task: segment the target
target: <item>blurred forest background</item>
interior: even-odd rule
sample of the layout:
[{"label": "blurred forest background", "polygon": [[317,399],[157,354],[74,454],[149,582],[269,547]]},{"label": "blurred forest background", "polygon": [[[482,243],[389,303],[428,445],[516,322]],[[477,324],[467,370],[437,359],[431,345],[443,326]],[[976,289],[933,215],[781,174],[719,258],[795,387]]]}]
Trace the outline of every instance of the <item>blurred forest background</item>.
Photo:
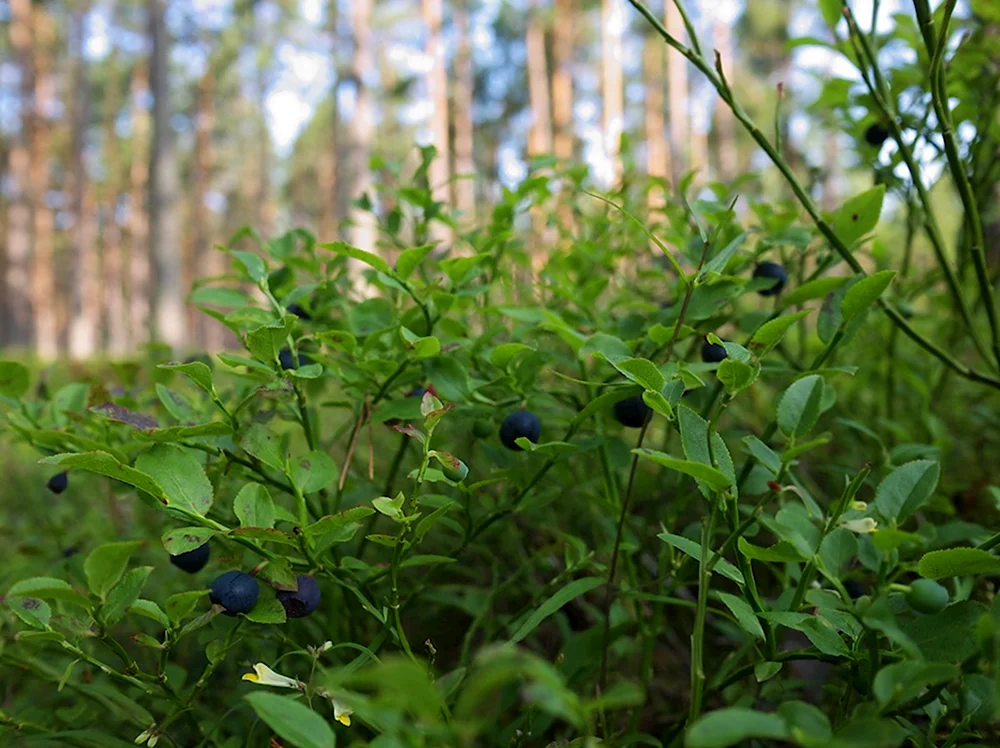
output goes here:
[{"label": "blurred forest background", "polygon": [[[211,249],[248,223],[267,238],[295,226],[306,226],[322,241],[346,240],[368,250],[378,246],[378,227],[356,200],[369,194],[380,216],[393,209],[376,185],[396,184],[421,158],[415,144],[433,144],[439,154],[428,177],[436,198],[452,207],[461,225],[473,225],[503,188],[524,179],[533,158],[549,154],[587,164],[598,188],[617,188],[647,174],[671,184],[694,169],[696,186],[755,172],[754,197],[780,193],[779,182],[708,86],[678,54],[667,48],[626,0],[0,0],[0,346],[34,351],[40,358],[126,354],[153,338],[184,348],[224,346],[225,328],[186,304],[194,278],[225,273],[224,255]],[[869,123],[863,111],[835,138],[815,102],[832,80],[852,85],[851,67],[820,47],[795,45],[795,37],[830,37],[814,0],[702,0],[690,3],[693,23],[706,46],[717,48],[739,97],[758,121],[772,124],[780,90],[787,116],[779,120],[787,156],[828,210],[872,177],[871,167],[853,145]],[[650,2],[672,33],[684,38],[683,22],[672,2]],[[899,0],[876,3],[878,23],[891,25]],[[854,3],[858,17],[872,18],[871,1]]]}]

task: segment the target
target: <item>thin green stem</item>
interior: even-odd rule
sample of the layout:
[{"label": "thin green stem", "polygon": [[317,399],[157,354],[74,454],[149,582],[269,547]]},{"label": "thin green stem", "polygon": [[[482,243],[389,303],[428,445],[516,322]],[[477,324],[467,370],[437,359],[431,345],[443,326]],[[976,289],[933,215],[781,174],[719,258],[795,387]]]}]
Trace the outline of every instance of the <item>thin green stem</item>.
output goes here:
[{"label": "thin green stem", "polygon": [[708,566],[710,545],[719,506],[726,499],[720,494],[715,494],[712,501],[712,509],[707,520],[703,522],[700,559],[697,607],[692,637],[691,670],[691,699],[688,718],[692,723],[700,716],[706,677],[704,669],[704,637],[711,575]]}]

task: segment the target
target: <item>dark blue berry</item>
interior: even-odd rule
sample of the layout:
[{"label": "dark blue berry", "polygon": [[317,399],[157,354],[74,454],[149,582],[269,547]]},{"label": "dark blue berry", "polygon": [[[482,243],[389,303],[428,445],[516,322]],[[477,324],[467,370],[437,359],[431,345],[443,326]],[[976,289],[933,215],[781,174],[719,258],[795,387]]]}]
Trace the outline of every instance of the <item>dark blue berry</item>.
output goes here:
[{"label": "dark blue berry", "polygon": [[52,492],[56,494],[60,494],[66,490],[68,486],[68,472],[64,471],[52,476],[47,483],[47,488]]},{"label": "dark blue berry", "polygon": [[210,590],[210,601],[222,607],[226,615],[234,616],[240,613],[248,613],[253,609],[258,599],[259,591],[256,580],[247,573],[236,570],[231,570],[218,577],[213,583]]},{"label": "dark blue berry", "polygon": [[75,555],[79,553],[79,548],[75,546],[71,546],[63,550],[62,554],[64,558],[70,558]]},{"label": "dark blue berry", "polygon": [[175,555],[171,555],[170,560],[173,565],[188,573],[196,573],[205,567],[210,557],[210,549],[208,542],[192,550]]},{"label": "dark blue berry", "polygon": [[297,303],[292,303],[287,308],[288,312],[298,317],[299,318],[307,321],[312,319],[311,315],[302,306]]},{"label": "dark blue berry", "polygon": [[315,611],[321,600],[321,591],[319,585],[313,577],[306,575],[298,575],[297,580],[297,589],[293,591],[279,590],[275,595],[285,609],[288,618],[299,618],[307,616]]},{"label": "dark blue berry", "polygon": [[299,353],[298,358],[298,367],[296,366],[290,349],[285,348],[280,351],[278,357],[282,370],[290,370],[304,366],[312,362],[312,359],[303,353]]},{"label": "dark blue berry", "polygon": [[702,344],[701,351],[701,357],[704,363],[718,363],[724,360],[727,355],[724,345],[712,343],[707,340]]},{"label": "dark blue berry", "polygon": [[406,397],[411,397],[422,398],[426,391],[423,387],[418,387],[413,389],[406,393]]},{"label": "dark blue berry", "polygon": [[865,587],[863,583],[857,580],[849,579],[843,582],[844,589],[846,590],[851,599],[856,599],[865,594]]},{"label": "dark blue berry", "polygon": [[883,143],[887,140],[890,134],[888,129],[882,123],[874,123],[865,130],[864,138],[867,143],[875,147],[881,147]]},{"label": "dark blue berry", "polygon": [[535,414],[526,410],[520,410],[510,414],[503,420],[499,432],[500,439],[503,445],[512,451],[522,451],[521,447],[516,444],[516,438],[523,437],[536,444],[541,434],[541,422]]},{"label": "dark blue berry", "polygon": [[782,290],[787,282],[788,277],[787,272],[784,267],[777,263],[769,261],[765,261],[757,265],[753,273],[753,279],[769,279],[775,282],[769,287],[759,290],[758,293],[763,296],[773,296],[779,294]]},{"label": "dark blue berry", "polygon": [[630,428],[640,428],[646,424],[650,419],[653,411],[644,401],[641,395],[633,396],[616,402],[613,407],[613,412],[616,420],[623,425]]}]

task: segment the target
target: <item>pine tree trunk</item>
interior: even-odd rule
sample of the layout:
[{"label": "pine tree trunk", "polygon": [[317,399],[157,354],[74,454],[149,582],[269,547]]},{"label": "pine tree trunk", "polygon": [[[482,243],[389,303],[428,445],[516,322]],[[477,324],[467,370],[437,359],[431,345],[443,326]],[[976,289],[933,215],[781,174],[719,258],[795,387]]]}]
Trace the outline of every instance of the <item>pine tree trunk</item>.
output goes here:
[{"label": "pine tree trunk", "polygon": [[[214,127],[214,94],[215,82],[214,71],[210,64],[200,80],[196,97],[195,140],[192,176],[193,188],[192,221],[193,249],[189,266],[194,271],[191,275],[209,277],[221,274],[224,270],[223,255],[213,249],[211,217],[206,204],[206,197],[210,188],[212,168],[212,138]],[[207,315],[198,313],[196,325],[190,329],[198,329],[199,344],[212,352],[221,348],[224,342],[221,333],[224,329],[220,323]],[[195,278],[189,278],[184,288],[190,288]]]},{"label": "pine tree trunk", "polygon": [[611,166],[612,186],[619,187],[622,177],[622,165],[620,149],[623,126],[623,34],[625,18],[622,0],[602,0],[602,29],[603,101],[603,119],[605,143],[605,150]]},{"label": "pine tree trunk", "polygon": [[[374,122],[372,94],[369,84],[374,66],[374,50],[371,22],[373,0],[353,0],[350,4],[354,46],[352,64],[352,76],[356,86],[355,110],[351,119],[351,187],[348,197],[351,207],[352,230],[351,244],[367,251],[376,252],[376,228],[373,215],[353,205],[354,201],[366,195],[373,200],[372,189],[373,182],[369,164],[374,132]],[[366,293],[361,274],[363,264],[351,259],[348,265],[358,291]]]},{"label": "pine tree trunk", "polygon": [[330,94],[331,112],[327,143],[325,148],[320,156],[319,173],[320,209],[318,232],[320,241],[333,241],[338,239],[337,230],[339,202],[338,198],[339,130],[340,124],[338,95],[339,81],[341,75],[338,52],[340,40],[337,27],[338,17],[338,0],[329,0],[327,7],[327,22],[333,57],[333,66],[336,79]]},{"label": "pine tree trunk", "polygon": [[455,142],[456,204],[464,222],[471,225],[475,222],[476,204],[476,174],[474,129],[472,117],[473,106],[474,70],[469,24],[468,0],[459,0],[453,10],[459,43],[455,64],[454,115]]},{"label": "pine tree trunk", "polygon": [[[738,175],[738,154],[734,116],[729,108],[716,98],[714,104],[714,115],[718,157],[719,179],[728,183]],[[732,21],[716,21],[715,26],[715,40],[727,78],[731,82],[735,81],[737,70],[731,27]]]},{"label": "pine tree trunk", "polygon": [[14,132],[8,158],[9,206],[5,238],[6,248],[6,262],[0,306],[0,345],[29,346],[32,334],[32,312],[29,292],[33,214],[30,157],[31,102],[34,92],[34,66],[31,50],[32,10],[30,0],[10,0],[11,17],[9,33],[14,58],[20,69],[21,127]]},{"label": "pine tree trunk", "polygon": [[[118,155],[119,147],[115,126],[120,107],[117,81],[107,88],[106,110],[104,116],[103,160],[107,170],[102,199],[102,209],[101,236],[103,244],[103,279],[108,351],[115,357],[122,357],[128,351],[128,323],[124,292],[124,272],[120,228],[118,223],[119,181],[121,174],[121,163]],[[113,71],[117,71],[117,59],[114,52],[110,66]]]},{"label": "pine tree trunk", "polygon": [[89,84],[84,53],[85,16],[89,12],[90,0],[77,0],[73,8],[71,54],[73,60],[71,116],[72,162],[72,210],[74,217],[72,257],[73,275],[71,290],[73,301],[68,344],[70,355],[82,360],[93,355],[99,343],[97,337],[100,318],[101,292],[99,277],[100,267],[93,220],[95,205],[84,162],[85,137],[89,121],[90,109]]},{"label": "pine tree trunk", "polygon": [[530,9],[526,33],[526,60],[528,76],[529,101],[532,121],[528,142],[528,153],[530,157],[551,153],[553,149],[553,141],[551,107],[551,99],[544,28],[543,28],[536,0]]},{"label": "pine tree trunk", "polygon": [[554,152],[559,159],[571,159],[574,154],[573,111],[573,78],[574,16],[578,11],[573,8],[573,0],[555,0],[555,13],[553,31],[552,115],[554,131]]},{"label": "pine tree trunk", "polygon": [[[266,100],[267,96],[266,65],[269,55],[262,55],[258,53],[255,71],[255,82],[256,114],[258,126],[258,143],[256,148],[258,161],[258,173],[257,192],[255,196],[255,211],[252,223],[265,239],[270,239],[275,228],[277,210],[273,200],[271,178],[271,142],[266,119]],[[253,31],[250,43],[256,52],[264,43],[260,37],[256,14],[253,20]]]},{"label": "pine tree trunk", "polygon": [[50,184],[50,135],[47,114],[55,97],[55,83],[51,73],[49,53],[54,34],[51,20],[40,6],[34,5],[32,22],[32,55],[34,62],[34,107],[30,131],[30,152],[32,193],[34,200],[34,247],[32,270],[32,291],[35,322],[35,353],[43,360],[52,360],[58,356],[58,329],[56,285],[53,252],[54,215],[46,199]]},{"label": "pine tree trunk", "polygon": [[146,155],[149,148],[149,113],[142,101],[148,89],[148,68],[145,61],[138,61],[133,72],[131,96],[132,142],[132,160],[130,168],[130,192],[128,204],[129,258],[128,306],[131,323],[129,330],[129,347],[133,348],[148,341],[150,329],[150,267],[148,214],[146,208],[146,202],[149,172]]},{"label": "pine tree trunk", "polygon": [[[658,36],[648,35],[644,43],[645,98],[644,102],[646,146],[647,174],[651,177],[667,179],[671,173],[670,154],[666,138],[666,123],[664,114],[663,73],[664,68],[663,43]],[[664,205],[663,188],[659,186],[650,186],[647,196],[647,205],[651,210],[660,208]]]},{"label": "pine tree trunk", "polygon": [[156,271],[156,292],[153,296],[155,308],[154,320],[158,339],[175,349],[183,345],[185,336],[183,294],[181,286],[181,238],[177,205],[178,201],[179,181],[174,135],[170,121],[171,113],[169,77],[169,34],[164,17],[166,0],[149,0],[150,35],[152,44],[151,73],[151,84],[153,95],[153,134],[150,155],[150,249]]},{"label": "pine tree trunk", "polygon": [[[687,60],[678,52],[670,47],[667,51],[668,95],[668,112],[672,153],[671,164],[673,168],[672,176],[675,182],[679,181],[688,170],[690,149],[688,98],[688,79]],[[664,0],[666,6],[665,13],[665,27],[674,38],[683,39],[686,35],[682,17],[673,0]]]},{"label": "pine tree trunk", "polygon": [[[426,40],[425,53],[432,59],[427,81],[428,93],[432,106],[431,122],[432,142],[438,152],[430,167],[428,174],[432,196],[435,201],[443,203],[447,211],[452,205],[450,175],[450,135],[446,59],[442,32],[443,18],[442,0],[423,0],[423,15],[426,28]],[[436,221],[431,226],[432,238],[442,242],[448,241],[449,233],[444,224]]]}]

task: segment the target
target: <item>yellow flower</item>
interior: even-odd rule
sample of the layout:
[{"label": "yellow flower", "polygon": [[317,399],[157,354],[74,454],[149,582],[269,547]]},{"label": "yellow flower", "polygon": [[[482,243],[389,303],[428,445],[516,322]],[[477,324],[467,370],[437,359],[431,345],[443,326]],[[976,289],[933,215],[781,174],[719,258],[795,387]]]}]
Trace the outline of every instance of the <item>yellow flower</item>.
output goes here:
[{"label": "yellow flower", "polygon": [[253,667],[255,672],[244,674],[241,679],[262,685],[290,688],[303,691],[304,685],[296,679],[285,676],[275,672],[263,663],[258,662]]},{"label": "yellow flower", "polygon": [[342,724],[346,726],[350,726],[353,709],[331,697],[330,699],[333,706],[335,719]]},{"label": "yellow flower", "polygon": [[841,523],[843,527],[853,532],[861,534],[867,534],[876,532],[877,528],[877,521],[869,517],[844,521]]}]

